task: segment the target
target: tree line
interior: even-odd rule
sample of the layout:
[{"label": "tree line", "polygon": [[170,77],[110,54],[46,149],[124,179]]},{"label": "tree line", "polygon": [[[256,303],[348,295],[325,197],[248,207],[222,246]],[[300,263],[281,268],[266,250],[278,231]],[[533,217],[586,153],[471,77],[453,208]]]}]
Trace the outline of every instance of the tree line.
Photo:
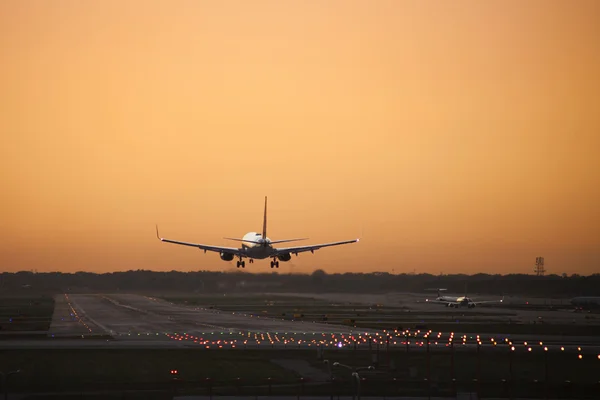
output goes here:
[{"label": "tree line", "polygon": [[329,292],[382,293],[391,292],[424,292],[438,288],[445,288],[448,292],[457,294],[516,295],[555,297],[600,296],[600,273],[589,276],[570,275],[556,275],[538,276],[521,274],[503,275],[480,274],[470,275],[390,274],[386,272],[329,274],[322,270],[317,270],[310,274],[249,273],[245,271],[225,272],[206,271],[186,272],[173,271],[165,272],[142,270],[96,274],[88,272],[65,273],[59,272],[36,273],[28,271],[0,274],[0,294],[24,294],[28,292],[47,293],[108,293],[123,292],[150,293],[164,292],[189,293],[270,292],[322,293]]}]

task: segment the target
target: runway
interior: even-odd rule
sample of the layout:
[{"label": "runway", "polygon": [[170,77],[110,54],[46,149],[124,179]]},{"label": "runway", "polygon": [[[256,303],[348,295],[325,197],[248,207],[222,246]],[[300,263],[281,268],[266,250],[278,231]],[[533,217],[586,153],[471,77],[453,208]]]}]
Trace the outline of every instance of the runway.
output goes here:
[{"label": "runway", "polygon": [[[104,334],[116,337],[136,335],[143,336],[168,333],[184,333],[196,334],[210,332],[266,332],[349,333],[358,332],[374,334],[377,330],[350,327],[345,325],[306,321],[292,321],[283,318],[261,316],[249,311],[238,311],[245,308],[228,308],[233,311],[222,311],[171,303],[165,300],[152,297],[130,294],[67,294],[55,296],[55,309],[49,334],[57,336]],[[596,317],[591,318],[586,314],[570,312],[566,310],[551,311],[547,310],[513,310],[505,308],[480,307],[472,310],[450,309],[438,304],[426,304],[424,298],[409,294],[364,295],[340,294],[288,294],[289,296],[318,298],[339,303],[381,304],[387,307],[403,307],[407,309],[394,312],[394,320],[402,325],[440,321],[449,322],[490,323],[550,323],[587,325],[600,323]],[[508,307],[515,299],[507,298],[505,303]],[[240,303],[244,303],[244,297],[239,295]],[[261,307],[254,305],[254,312]]]},{"label": "runway", "polygon": [[[66,295],[56,296],[56,308],[49,334],[55,336],[67,336],[81,334],[103,334],[112,336],[116,339],[143,340],[147,337],[185,332],[191,334],[218,333],[246,334],[254,332],[296,332],[309,333],[338,332],[352,333],[358,330],[343,326],[337,326],[319,323],[287,320],[257,316],[251,314],[236,312],[227,312],[175,304],[156,298],[130,294],[122,295]],[[360,332],[375,333],[375,330],[361,330]]]},{"label": "runway", "polygon": [[[55,309],[47,340],[28,340],[20,339],[0,341],[0,348],[166,348],[183,348],[188,347],[226,349],[289,349],[326,348],[366,350],[407,348],[423,351],[426,347],[425,332],[412,332],[408,338],[401,332],[387,332],[332,324],[303,321],[293,321],[277,318],[258,316],[243,312],[225,311],[175,304],[162,299],[134,294],[65,294],[55,296]],[[488,334],[480,336],[455,332],[432,332],[430,336],[430,351],[445,351],[450,349],[450,337],[454,344],[451,350],[474,349],[479,341],[482,348],[505,349],[513,344],[518,348],[544,349],[566,351],[577,351],[580,347],[589,351],[600,347],[600,338],[585,337],[544,336]],[[337,295],[338,300],[344,299],[357,301],[356,297],[348,295]],[[397,302],[397,298],[389,297],[375,299],[382,302]],[[373,301],[371,297],[360,301],[368,302]],[[538,345],[525,344],[528,340]]]}]

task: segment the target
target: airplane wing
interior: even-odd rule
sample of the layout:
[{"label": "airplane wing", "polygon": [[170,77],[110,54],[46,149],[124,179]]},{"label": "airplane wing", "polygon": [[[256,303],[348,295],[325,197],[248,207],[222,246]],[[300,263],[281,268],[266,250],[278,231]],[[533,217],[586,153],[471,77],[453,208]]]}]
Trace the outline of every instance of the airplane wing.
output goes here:
[{"label": "airplane wing", "polygon": [[504,297],[503,298],[499,300],[483,301],[472,301],[472,304],[478,305],[481,304],[488,304],[499,303],[503,303]]},{"label": "airplane wing", "polygon": [[328,247],[341,245],[346,244],[355,243],[359,241],[359,239],[350,240],[312,245],[291,247],[281,248],[275,248],[277,254],[290,253],[295,254],[308,251],[313,252],[324,247]]},{"label": "airplane wing", "polygon": [[424,301],[428,303],[441,304],[447,305],[450,304],[455,305],[459,305],[459,303],[454,301],[444,301],[435,299],[429,300],[431,299],[427,299]]},{"label": "airplane wing", "polygon": [[245,253],[240,249],[232,247],[226,247],[206,245],[187,242],[179,241],[172,240],[160,237],[158,230],[158,227],[156,227],[157,238],[163,242],[171,243],[181,245],[195,247],[205,251],[222,252],[233,254],[236,256],[245,256]]}]

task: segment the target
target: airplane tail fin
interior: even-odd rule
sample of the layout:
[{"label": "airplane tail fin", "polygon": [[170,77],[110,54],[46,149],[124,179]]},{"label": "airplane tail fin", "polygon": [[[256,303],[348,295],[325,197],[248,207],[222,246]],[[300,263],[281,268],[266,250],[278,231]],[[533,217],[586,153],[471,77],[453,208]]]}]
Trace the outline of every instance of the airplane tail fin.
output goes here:
[{"label": "airplane tail fin", "polygon": [[263,223],[262,234],[262,238],[265,239],[266,239],[267,235],[267,196],[265,196],[264,216]]},{"label": "airplane tail fin", "polygon": [[437,291],[437,296],[440,297],[442,296],[442,291],[446,291],[448,289],[442,288],[431,288],[427,289],[424,290],[430,290],[434,291],[433,290]]},{"label": "airplane tail fin", "polygon": [[263,221],[262,234],[262,239],[259,241],[255,241],[244,239],[232,238],[226,237],[224,239],[242,242],[247,242],[256,244],[260,244],[264,246],[271,244],[288,242],[306,240],[309,238],[304,238],[286,239],[271,241],[267,243],[265,240],[267,237],[267,196],[265,196],[265,201]]}]

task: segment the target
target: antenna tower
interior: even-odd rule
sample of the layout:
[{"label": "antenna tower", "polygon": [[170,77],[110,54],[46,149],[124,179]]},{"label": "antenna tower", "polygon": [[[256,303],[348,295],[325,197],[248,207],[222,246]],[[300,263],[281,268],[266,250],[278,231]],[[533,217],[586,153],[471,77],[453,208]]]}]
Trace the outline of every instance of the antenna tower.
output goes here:
[{"label": "antenna tower", "polygon": [[545,272],[544,263],[544,258],[542,257],[536,257],[536,262],[535,264],[536,266],[534,270],[537,276],[544,276]]}]

